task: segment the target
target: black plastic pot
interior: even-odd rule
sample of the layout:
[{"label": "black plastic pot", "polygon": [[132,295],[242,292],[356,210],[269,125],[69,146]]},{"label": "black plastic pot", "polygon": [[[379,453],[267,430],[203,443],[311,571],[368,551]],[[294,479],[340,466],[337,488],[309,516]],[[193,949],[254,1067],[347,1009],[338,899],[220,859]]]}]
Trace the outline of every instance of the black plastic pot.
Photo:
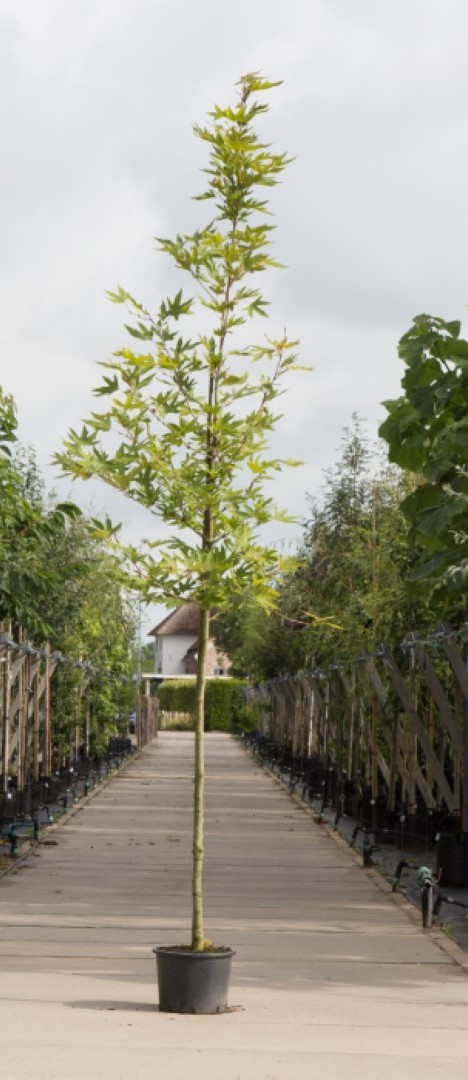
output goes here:
[{"label": "black plastic pot", "polygon": [[228,994],[233,950],[197,952],[169,946],[162,946],[155,949],[159,990],[159,1010],[165,1012],[191,1014],[213,1014],[226,1012],[228,1007]]}]

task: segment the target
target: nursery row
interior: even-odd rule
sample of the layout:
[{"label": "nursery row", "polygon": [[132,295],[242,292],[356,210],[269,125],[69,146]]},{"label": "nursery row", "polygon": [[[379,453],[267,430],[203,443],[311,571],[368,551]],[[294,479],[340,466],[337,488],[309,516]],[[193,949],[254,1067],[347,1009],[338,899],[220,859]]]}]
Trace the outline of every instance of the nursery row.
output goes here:
[{"label": "nursery row", "polygon": [[292,782],[304,784],[309,792],[362,821],[391,828],[403,812],[414,830],[419,828],[426,834],[428,817],[434,830],[439,816],[457,816],[466,832],[465,789],[463,785],[467,702],[466,693],[466,646],[461,647],[456,636],[448,630],[425,643],[412,636],[398,659],[386,648],[371,656],[362,656],[348,670],[336,663],[328,669],[273,679],[247,691],[247,700],[256,724],[258,749],[289,770]]},{"label": "nursery row", "polygon": [[[125,746],[131,707],[136,709],[136,741],[139,746],[145,746],[157,732],[157,699],[138,696],[136,683],[117,677],[113,678],[114,698],[105,703],[109,712],[113,701],[113,712],[104,724],[96,712],[100,694],[110,681],[108,672],[103,680],[102,671],[88,662],[67,660],[61,653],[34,647],[26,642],[15,642],[9,634],[1,633],[0,638],[1,792],[6,800],[18,800],[18,813],[29,812],[29,800],[47,801],[44,796],[46,783],[53,790],[57,777],[64,768],[76,773],[76,765],[93,759],[99,760],[108,753],[122,753]],[[60,680],[70,682],[74,687],[73,711],[64,715],[59,694]]]}]

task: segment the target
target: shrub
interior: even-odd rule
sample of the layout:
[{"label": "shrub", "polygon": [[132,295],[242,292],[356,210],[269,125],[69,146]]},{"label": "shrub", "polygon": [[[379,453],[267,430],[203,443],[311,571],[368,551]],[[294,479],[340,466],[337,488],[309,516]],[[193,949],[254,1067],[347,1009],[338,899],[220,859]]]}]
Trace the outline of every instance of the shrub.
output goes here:
[{"label": "shrub", "polygon": [[159,708],[162,711],[174,713],[189,713],[193,715],[195,710],[195,680],[164,680],[158,689]]},{"label": "shrub", "polygon": [[[205,731],[215,731],[234,732],[241,729],[239,713],[243,704],[243,689],[246,684],[244,680],[234,679],[213,678],[207,680],[205,700]],[[159,707],[162,712],[194,714],[196,689],[195,680],[165,680],[158,689]]]}]

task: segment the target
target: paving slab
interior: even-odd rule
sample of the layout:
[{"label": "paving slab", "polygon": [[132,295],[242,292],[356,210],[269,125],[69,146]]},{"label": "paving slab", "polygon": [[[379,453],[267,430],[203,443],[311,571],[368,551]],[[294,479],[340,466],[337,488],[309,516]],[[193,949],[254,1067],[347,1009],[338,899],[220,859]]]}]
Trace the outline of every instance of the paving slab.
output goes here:
[{"label": "paving slab", "polygon": [[55,832],[56,847],[42,847],[0,882],[0,995],[2,1080],[180,1080],[267,1080],[357,1078],[447,1080],[460,1077],[468,1054],[468,984],[466,971],[440,948],[441,931],[425,932],[396,899],[378,887],[347,850],[317,826],[311,817],[227,735],[207,736],[206,936],[235,949],[230,1013],[214,1017],[184,1017],[158,1013],[153,946],[189,940],[193,738],[187,733],[165,733]]}]

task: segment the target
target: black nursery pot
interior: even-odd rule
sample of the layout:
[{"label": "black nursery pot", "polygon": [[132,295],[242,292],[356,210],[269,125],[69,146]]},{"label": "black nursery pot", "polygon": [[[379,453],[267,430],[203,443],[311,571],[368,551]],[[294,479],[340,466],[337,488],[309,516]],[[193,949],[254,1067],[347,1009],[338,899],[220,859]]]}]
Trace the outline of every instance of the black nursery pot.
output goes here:
[{"label": "black nursery pot", "polygon": [[216,951],[196,952],[178,947],[162,946],[155,949],[159,990],[159,1009],[164,1012],[194,1014],[213,1014],[226,1012],[228,1007],[228,997],[231,963],[234,951],[230,949]]}]

